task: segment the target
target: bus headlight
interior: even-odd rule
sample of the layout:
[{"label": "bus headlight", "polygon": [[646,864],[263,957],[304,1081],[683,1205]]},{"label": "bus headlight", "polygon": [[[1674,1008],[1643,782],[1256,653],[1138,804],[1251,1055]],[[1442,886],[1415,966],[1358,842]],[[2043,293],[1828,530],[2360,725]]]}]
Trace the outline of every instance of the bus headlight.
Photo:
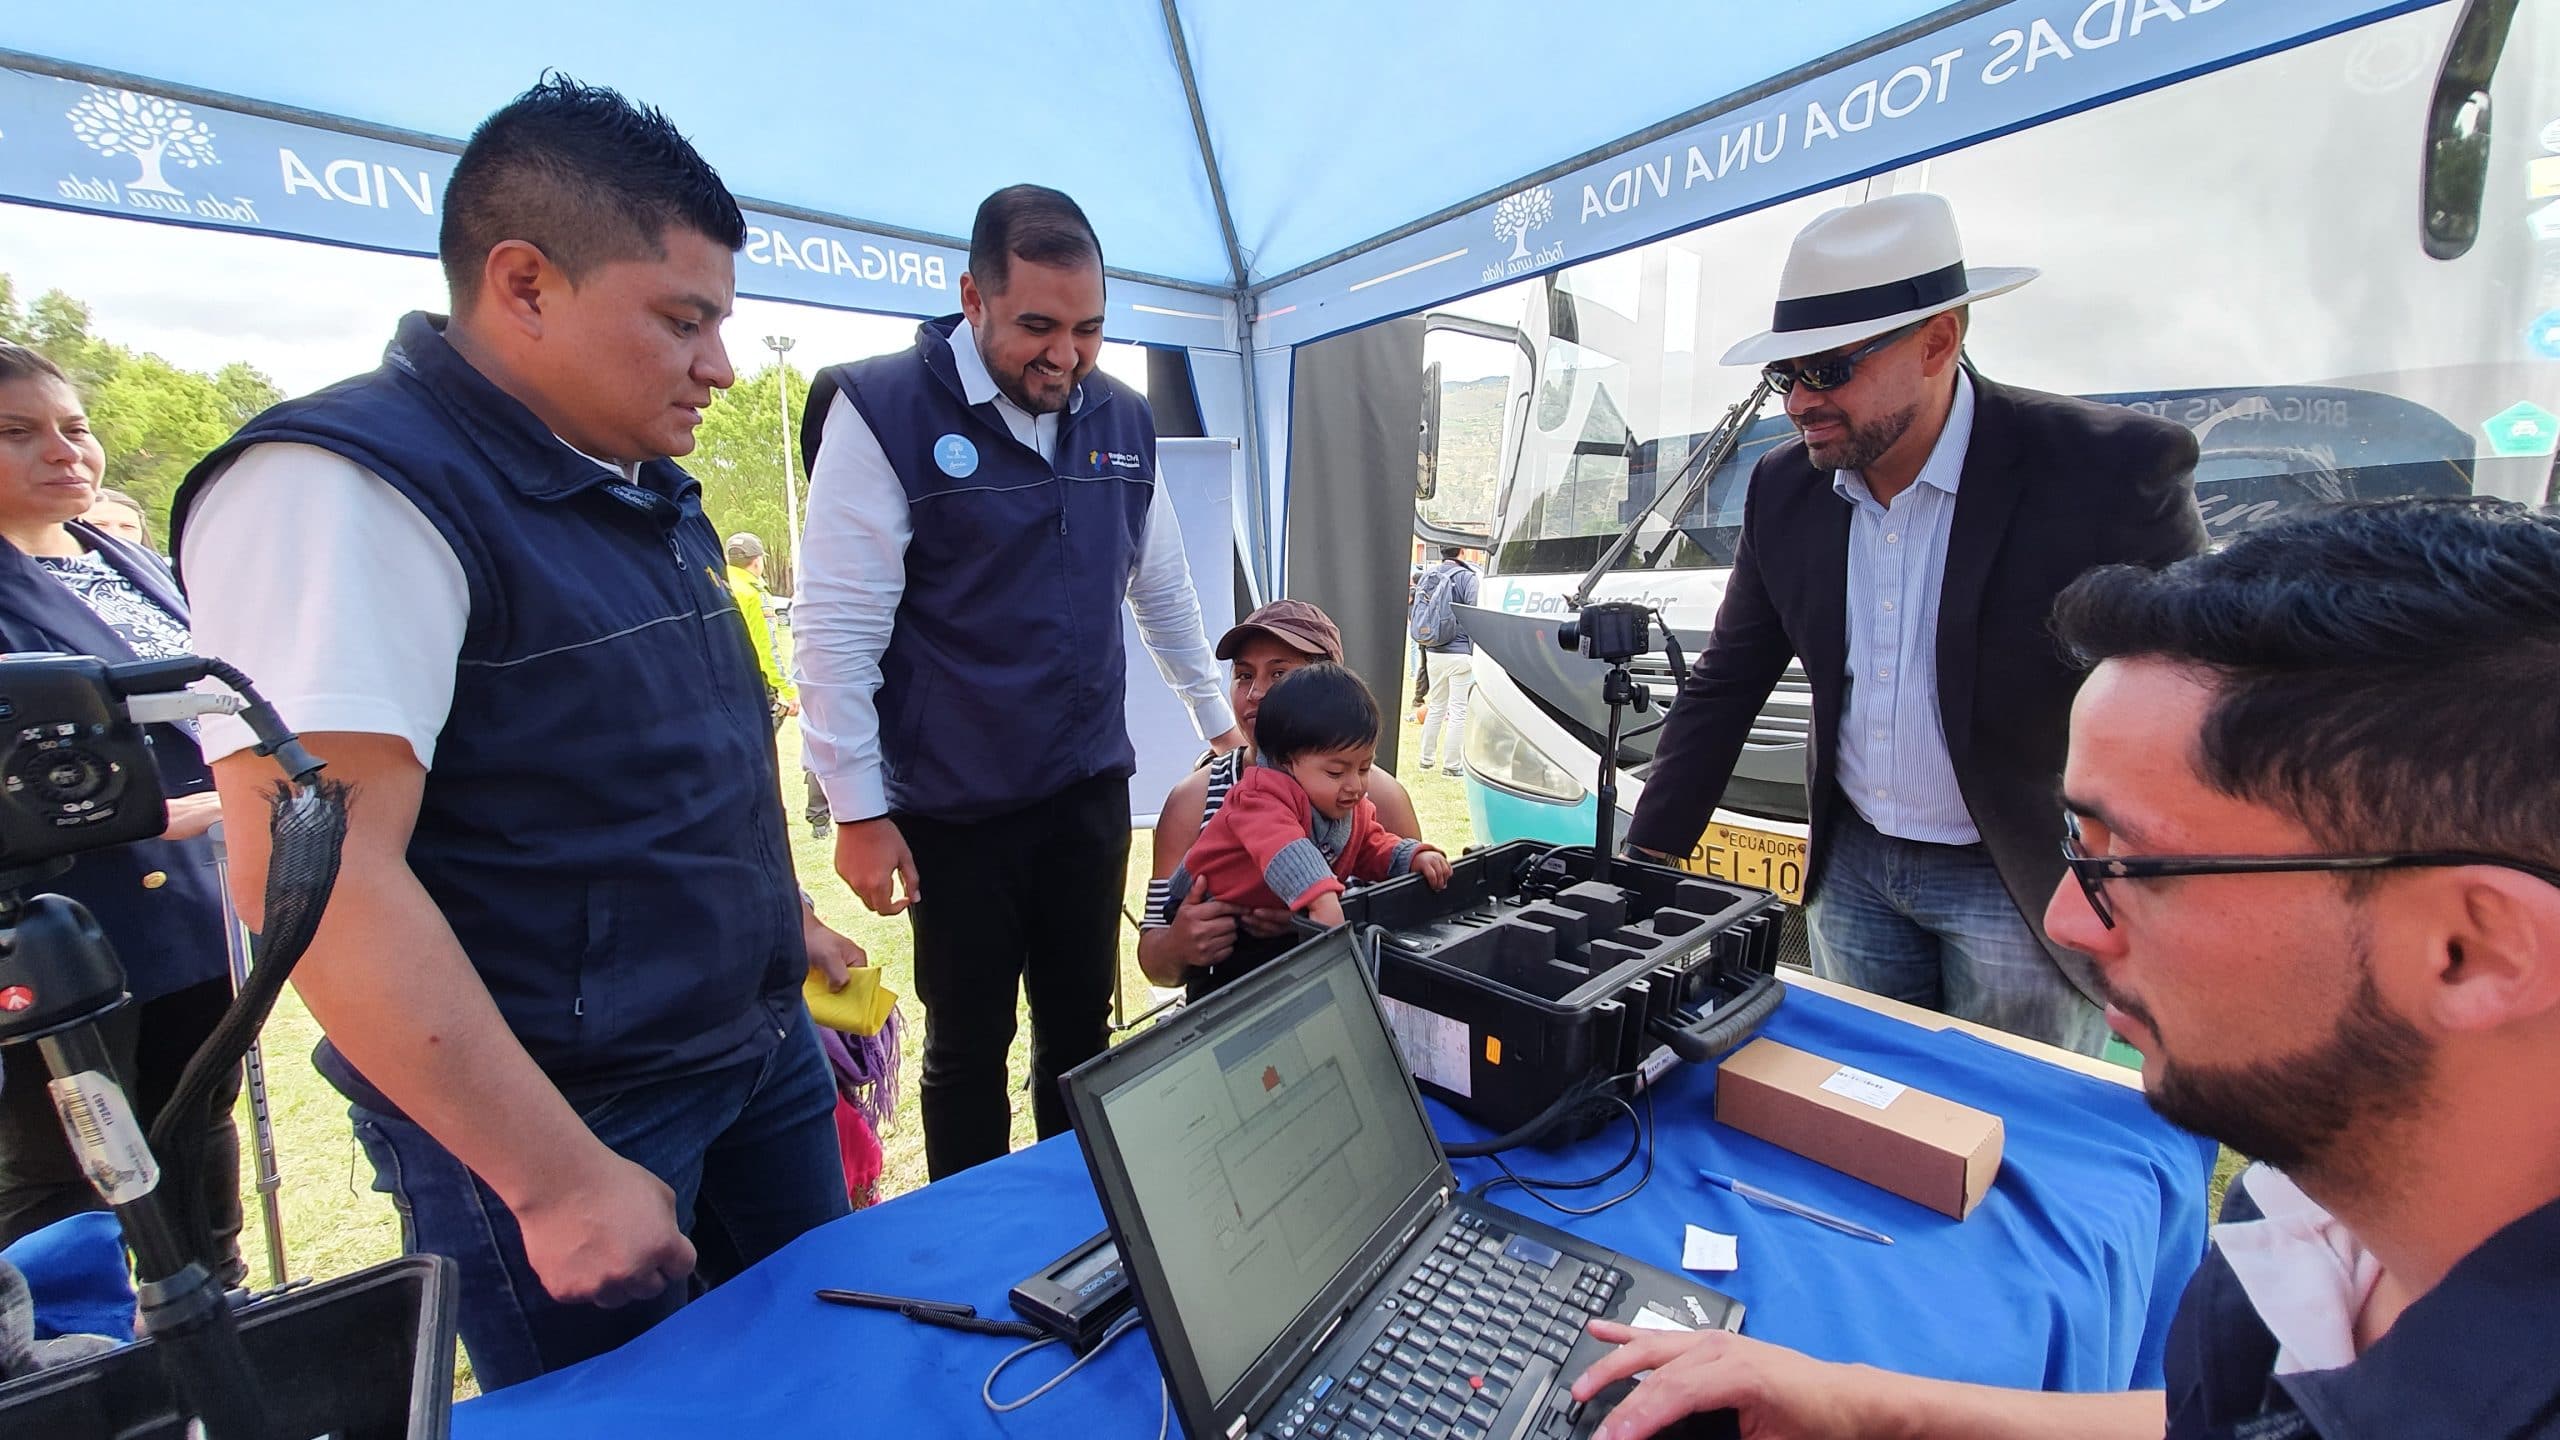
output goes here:
[{"label": "bus headlight", "polygon": [[1472,774],[1491,784],[1529,796],[1575,805],[1585,797],[1585,789],[1575,778],[1552,762],[1517,728],[1497,712],[1479,703],[1470,718],[1465,748],[1466,762]]}]

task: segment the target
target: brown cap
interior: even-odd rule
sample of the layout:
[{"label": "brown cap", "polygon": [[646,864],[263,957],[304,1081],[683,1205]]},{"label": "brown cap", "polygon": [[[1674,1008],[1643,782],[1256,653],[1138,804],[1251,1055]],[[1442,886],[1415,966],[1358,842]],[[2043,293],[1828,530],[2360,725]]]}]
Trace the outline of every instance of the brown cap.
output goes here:
[{"label": "brown cap", "polygon": [[1335,623],[1318,607],[1309,602],[1284,598],[1268,603],[1249,614],[1220,638],[1215,648],[1215,657],[1221,661],[1233,659],[1235,651],[1256,632],[1266,633],[1303,652],[1339,663],[1343,657],[1341,635]]}]

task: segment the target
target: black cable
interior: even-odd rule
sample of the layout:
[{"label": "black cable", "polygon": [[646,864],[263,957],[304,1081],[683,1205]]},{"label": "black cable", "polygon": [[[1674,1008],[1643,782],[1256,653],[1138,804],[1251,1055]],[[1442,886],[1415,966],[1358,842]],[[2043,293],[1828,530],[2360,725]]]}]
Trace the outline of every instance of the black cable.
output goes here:
[{"label": "black cable", "polygon": [[[1623,1099],[1614,1095],[1607,1097],[1625,1111],[1636,1131],[1629,1156],[1596,1176],[1578,1180],[1552,1180],[1539,1177],[1524,1177],[1511,1170],[1499,1157],[1492,1157],[1501,1174],[1488,1180],[1473,1193],[1483,1197],[1507,1182],[1551,1209],[1568,1216],[1583,1217],[1599,1214],[1632,1197],[1648,1184],[1655,1165],[1653,1098],[1647,1091],[1645,1113],[1641,1116]],[[1592,1206],[1571,1206],[1559,1202],[1540,1192],[1545,1189],[1566,1190],[1592,1188],[1622,1171],[1640,1144],[1644,1159],[1643,1173],[1625,1190]]]},{"label": "black cable", "polygon": [[279,783],[271,791],[271,845],[263,929],[249,978],[206,1040],[197,1048],[150,1129],[148,1144],[162,1159],[170,1194],[183,1198],[175,1208],[182,1235],[209,1271],[219,1270],[209,1217],[200,1203],[217,1088],[233,1077],[318,927],[337,877],[346,830],[348,785],[324,779],[296,790]]},{"label": "black cable", "polygon": [[176,692],[207,676],[219,680],[245,702],[239,715],[256,737],[255,753],[275,759],[291,779],[270,790],[270,848],[262,932],[249,980],[187,1064],[146,1138],[163,1162],[168,1193],[182,1198],[174,1208],[182,1239],[211,1272],[219,1268],[213,1256],[211,1225],[200,1200],[215,1094],[237,1071],[296,963],[315,935],[337,877],[347,828],[348,785],[318,778],[325,762],[310,753],[245,673],[216,657],[188,656],[110,666],[107,681],[119,697]]},{"label": "black cable", "polygon": [[1588,1081],[1568,1088],[1533,1118],[1512,1130],[1487,1140],[1444,1145],[1444,1153],[1451,1159],[1484,1158],[1535,1141],[1584,1106],[1599,1102],[1615,1101],[1617,1097],[1607,1092],[1624,1076]]},{"label": "black cable", "polygon": [[[1509,1168],[1506,1162],[1496,1158],[1496,1166],[1512,1177],[1513,1182],[1547,1189],[1568,1190],[1595,1188],[1621,1173],[1638,1158],[1642,1139],[1642,1126],[1632,1127],[1628,1149],[1609,1167],[1592,1175],[1578,1179],[1562,1179],[1522,1174]],[[1623,1110],[1627,1109],[1627,1101],[1612,1095],[1609,1100]]]}]

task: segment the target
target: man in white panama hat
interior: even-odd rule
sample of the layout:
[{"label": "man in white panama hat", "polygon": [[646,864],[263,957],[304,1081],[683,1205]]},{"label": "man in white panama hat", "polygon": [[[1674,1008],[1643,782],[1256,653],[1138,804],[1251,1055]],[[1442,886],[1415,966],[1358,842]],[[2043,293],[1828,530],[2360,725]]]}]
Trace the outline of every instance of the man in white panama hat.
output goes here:
[{"label": "man in white panama hat", "polygon": [[2107,1037],[2088,960],[2049,941],[2035,922],[2061,873],[2057,800],[2070,703],[2079,681],[2045,628],[2056,595],[2082,572],[2112,563],[2160,566],[2200,551],[2204,536],[2191,489],[2197,446],[2184,428],[2130,410],[2004,386],[1973,374],[1962,358],[1970,304],[2026,285],[2035,269],[1966,267],[1952,208],[1941,196],[1914,192],[1827,212],[1799,232],[1782,274],[1772,329],[1734,346],[1723,363],[1761,365],[1800,435],[1760,460],[1751,478],[1737,560],[1709,644],[1684,680],[1627,836],[1630,849],[1655,856],[1692,854],[1759,712],[1790,659],[1800,657],[1812,684],[1814,724],[1807,752],[1810,922],[1817,971],[1874,992],[2094,1054]]}]

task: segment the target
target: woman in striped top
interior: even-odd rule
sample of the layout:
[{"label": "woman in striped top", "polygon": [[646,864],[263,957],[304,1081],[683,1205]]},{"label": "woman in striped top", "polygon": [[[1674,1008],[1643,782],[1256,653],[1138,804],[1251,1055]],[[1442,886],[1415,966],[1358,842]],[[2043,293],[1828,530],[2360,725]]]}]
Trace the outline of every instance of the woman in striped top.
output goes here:
[{"label": "woman in striped top", "polygon": [[[1170,924],[1164,919],[1172,901],[1166,884],[1253,755],[1249,747],[1205,760],[1166,797],[1153,832],[1153,867],[1138,955],[1142,970],[1158,985],[1183,985],[1196,998],[1290,948],[1293,925],[1286,910],[1249,910],[1207,898],[1203,889],[1186,898]],[[1231,667],[1231,699],[1238,725],[1250,741],[1260,700],[1285,674],[1308,663],[1343,660],[1339,629],[1321,609],[1305,601],[1281,599],[1257,609],[1221,637],[1214,653]],[[1411,798],[1391,774],[1373,771],[1369,794],[1381,825],[1397,837],[1423,839]]]}]

